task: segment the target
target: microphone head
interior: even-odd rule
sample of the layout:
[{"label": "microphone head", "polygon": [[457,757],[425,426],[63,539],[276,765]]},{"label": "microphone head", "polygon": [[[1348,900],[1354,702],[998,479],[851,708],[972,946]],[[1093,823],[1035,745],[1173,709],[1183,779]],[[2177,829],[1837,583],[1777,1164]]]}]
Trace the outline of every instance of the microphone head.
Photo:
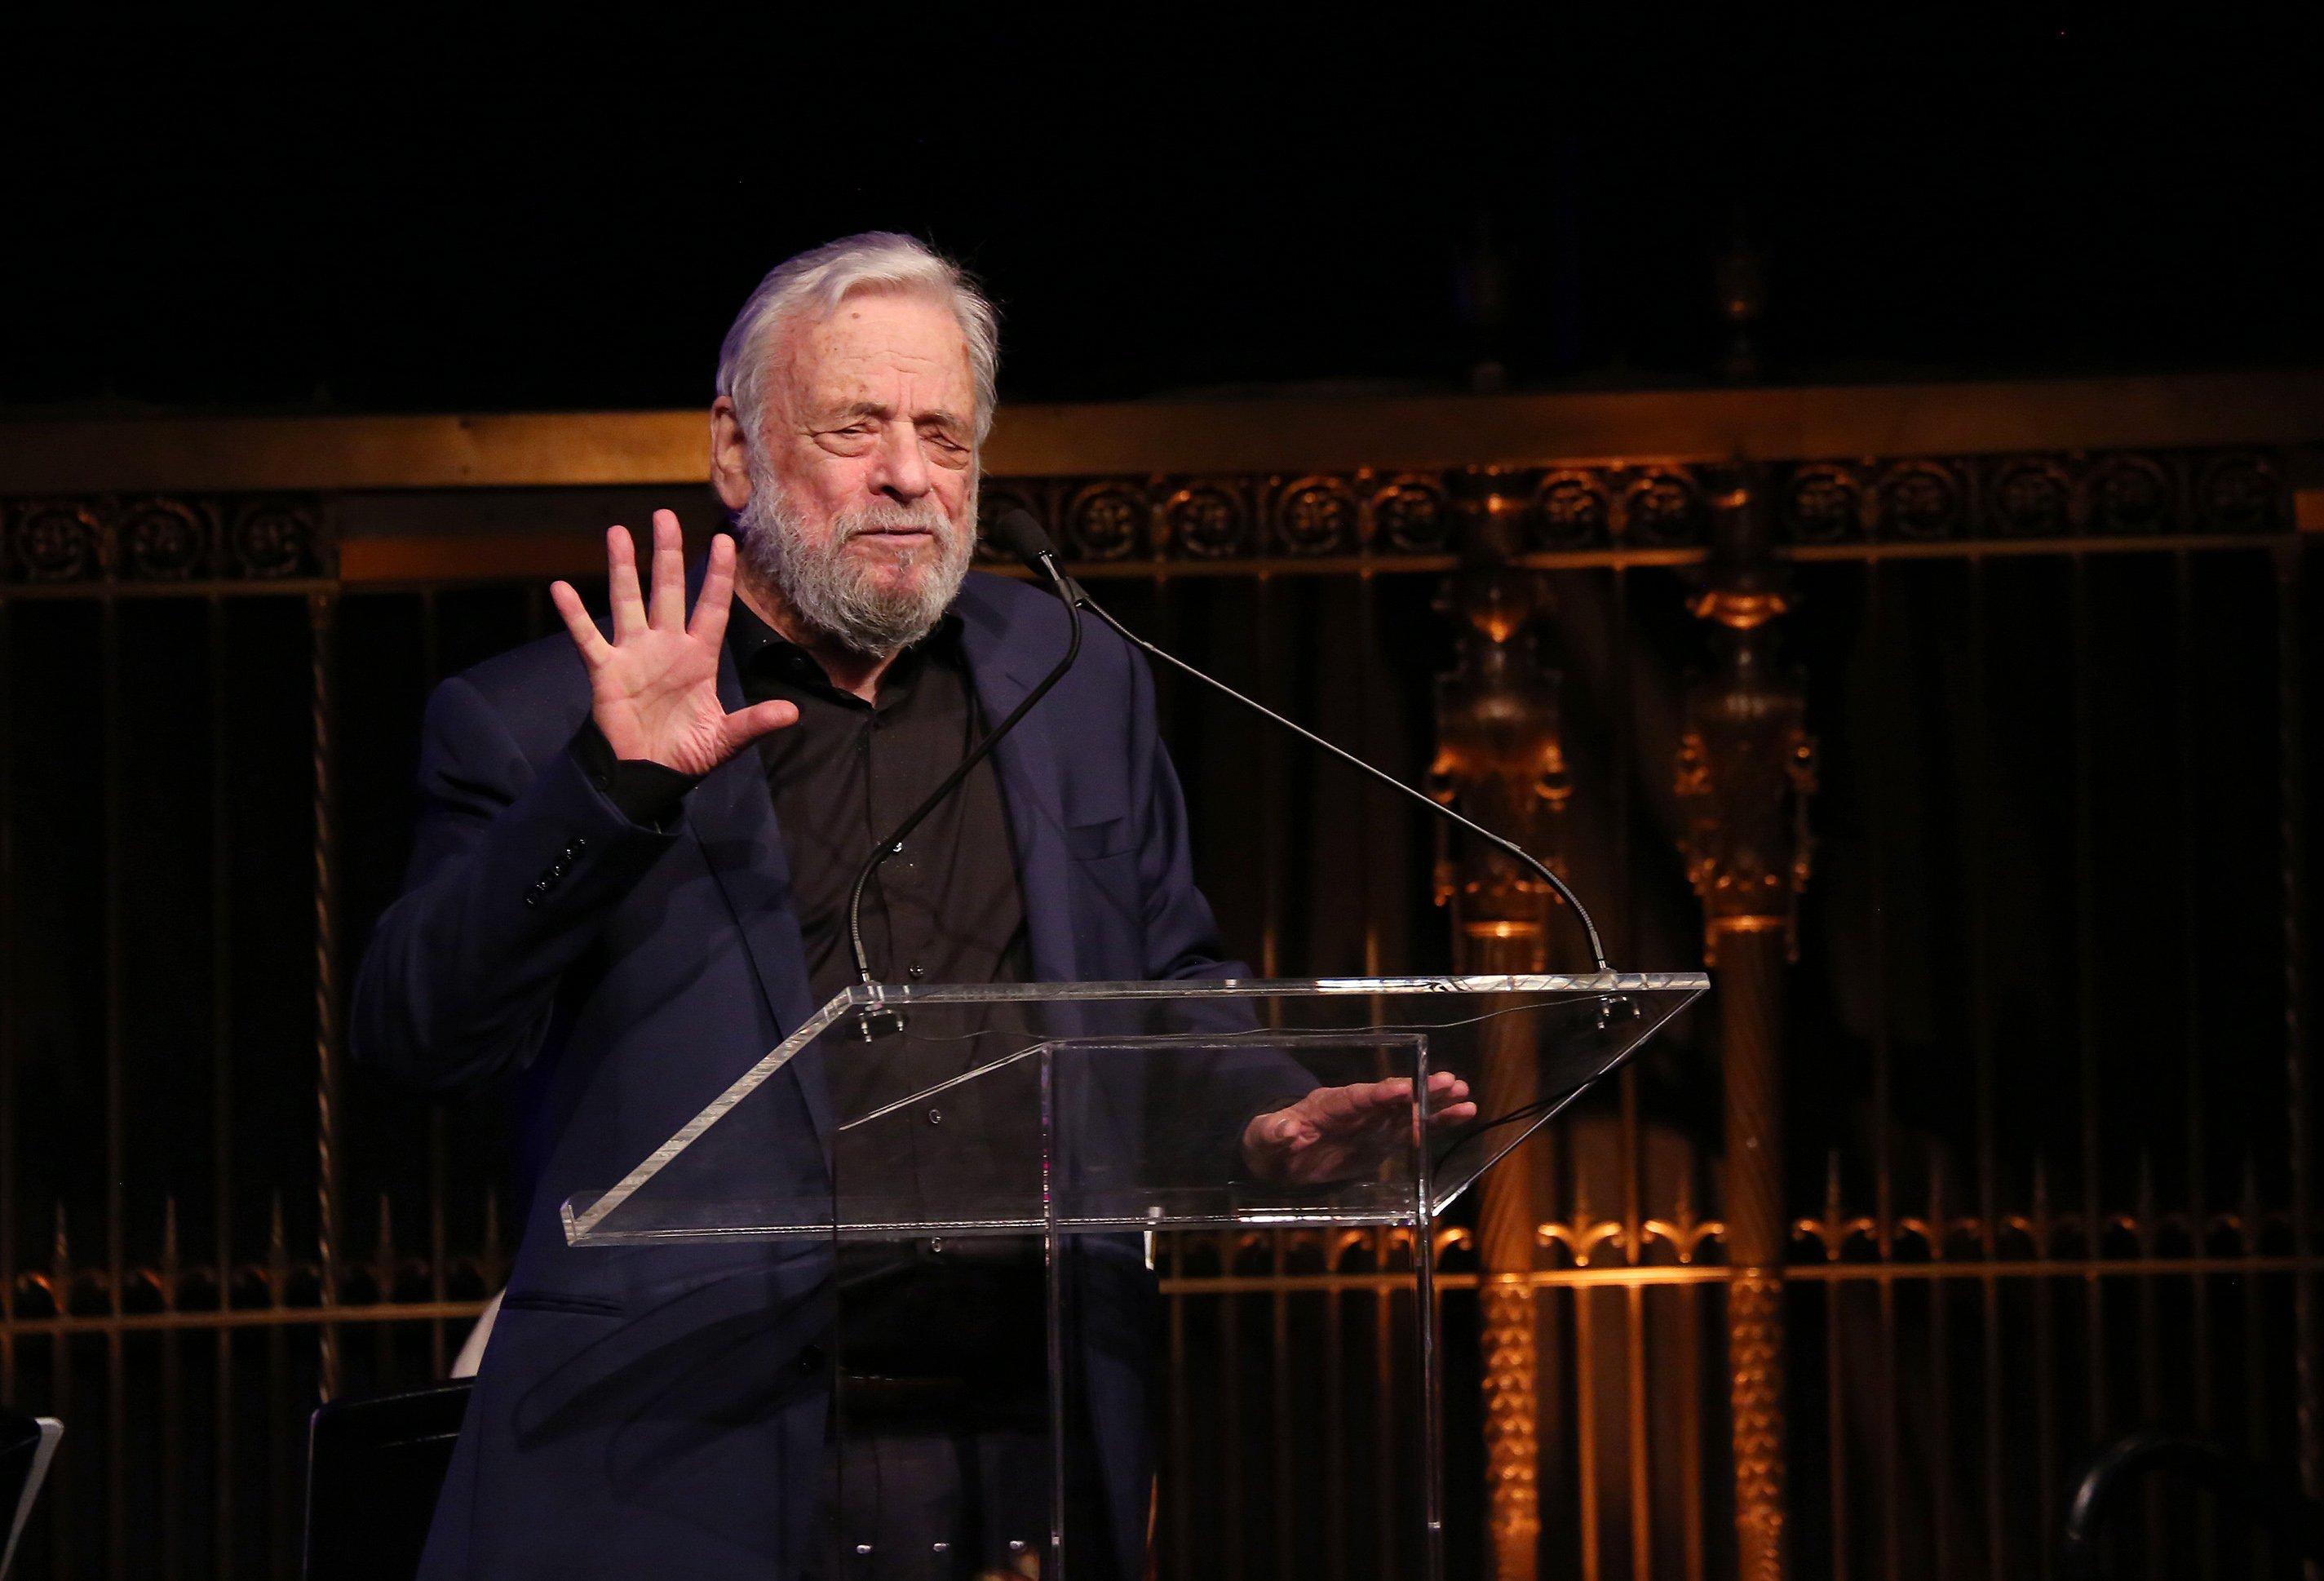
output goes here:
[{"label": "microphone head", "polygon": [[1039,573],[1041,558],[1056,553],[1053,544],[1035,517],[1022,507],[1012,507],[1001,513],[985,531],[985,540],[1024,563]]}]

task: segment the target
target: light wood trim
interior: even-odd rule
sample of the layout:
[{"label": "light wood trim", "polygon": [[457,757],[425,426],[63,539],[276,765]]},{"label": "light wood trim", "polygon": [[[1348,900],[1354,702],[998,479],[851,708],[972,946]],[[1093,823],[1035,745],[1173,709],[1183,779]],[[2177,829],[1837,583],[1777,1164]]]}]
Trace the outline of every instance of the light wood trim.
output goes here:
[{"label": "light wood trim", "polygon": [[[2324,371],[2058,381],[1514,395],[1248,399],[1004,408],[986,455],[994,476],[1313,471],[1516,464],[1618,458],[1836,458],[2222,445],[2286,445],[2324,441]],[[104,493],[699,485],[706,475],[706,419],[701,411],[510,414],[0,421],[0,495]]]}]

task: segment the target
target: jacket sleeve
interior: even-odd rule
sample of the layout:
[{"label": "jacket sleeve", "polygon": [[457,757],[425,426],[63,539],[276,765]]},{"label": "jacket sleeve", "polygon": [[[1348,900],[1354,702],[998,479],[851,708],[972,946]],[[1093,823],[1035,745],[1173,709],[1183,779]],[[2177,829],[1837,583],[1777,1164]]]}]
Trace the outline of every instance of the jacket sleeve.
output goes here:
[{"label": "jacket sleeve", "polygon": [[676,838],[674,831],[633,823],[608,796],[605,769],[569,744],[536,769],[492,704],[457,676],[438,687],[426,710],[419,779],[422,805],[404,891],[376,924],[355,986],[349,1033],[355,1056],[431,1093],[458,1092],[526,1065],[541,1048],[561,975],[590,946],[603,920]]},{"label": "jacket sleeve", "polygon": [[[1132,768],[1142,800],[1140,856],[1148,977],[1154,980],[1249,979],[1255,975],[1245,963],[1227,957],[1213,911],[1194,881],[1184,797],[1156,723],[1151,674],[1142,655],[1132,652]],[[1319,1085],[1314,1073],[1279,1047],[1258,1041],[1231,1051],[1152,1064],[1148,1079],[1163,1085],[1146,1097],[1149,1126],[1145,1146],[1157,1156],[1186,1159],[1194,1177],[1229,1178],[1242,1173],[1241,1138],[1250,1119],[1294,1102]],[[1178,1006],[1172,1023],[1175,1031],[1203,1029],[1233,1038],[1250,1033],[1258,1024],[1246,1000]]]},{"label": "jacket sleeve", "polygon": [[1252,975],[1246,964],[1227,958],[1212,909],[1194,882],[1185,808],[1180,783],[1157,732],[1151,673],[1144,656],[1132,650],[1128,656],[1131,672],[1131,759],[1133,795],[1141,800],[1138,811],[1142,836],[1139,857],[1144,901],[1145,975],[1150,980],[1247,977]]}]

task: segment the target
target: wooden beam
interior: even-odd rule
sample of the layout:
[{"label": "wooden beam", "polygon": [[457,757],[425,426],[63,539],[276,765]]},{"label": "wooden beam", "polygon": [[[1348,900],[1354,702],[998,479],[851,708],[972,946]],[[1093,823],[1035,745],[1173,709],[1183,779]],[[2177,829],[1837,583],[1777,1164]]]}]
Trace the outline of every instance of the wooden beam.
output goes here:
[{"label": "wooden beam", "polygon": [[[1471,396],[1449,395],[1184,401],[1006,407],[986,452],[993,476],[1280,472],[1505,465],[1618,458],[1828,458],[2312,443],[2324,439],[2324,371],[2023,382]],[[455,415],[0,421],[0,495],[700,485],[706,474],[706,418],[702,411]]]}]

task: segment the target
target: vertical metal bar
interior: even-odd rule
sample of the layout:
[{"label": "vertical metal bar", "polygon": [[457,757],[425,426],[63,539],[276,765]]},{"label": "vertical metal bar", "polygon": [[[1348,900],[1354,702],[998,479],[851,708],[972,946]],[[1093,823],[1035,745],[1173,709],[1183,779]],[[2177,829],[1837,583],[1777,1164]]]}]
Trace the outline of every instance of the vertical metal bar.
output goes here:
[{"label": "vertical metal bar", "polygon": [[[1430,1172],[1430,1150],[1425,1142],[1414,1149],[1416,1197],[1414,1243],[1416,1263],[1416,1358],[1419,1369],[1418,1390],[1421,1447],[1421,1491],[1423,1508],[1423,1548],[1420,1572],[1424,1581],[1444,1581],[1442,1389],[1436,1337],[1441,1316],[1434,1283],[1434,1206]],[[1429,1078],[1427,1051],[1424,1042],[1416,1061],[1414,1091],[1425,1093]]]},{"label": "vertical metal bar", "polygon": [[[2268,1384],[2262,1279],[2255,1278],[2245,1281],[2243,1294],[2246,1460],[2255,1465],[2270,1464],[2273,1454],[2270,1411],[2273,1400]],[[2263,1244],[2262,1210],[2255,1159],[2246,1151],[2244,1166],[2240,1219],[2242,1249],[2246,1256],[2258,1256]],[[2264,1530],[2253,1534],[2254,1575],[2273,1576],[2273,1544]]]},{"label": "vertical metal bar", "polygon": [[[1582,1576],[1595,1581],[1602,1573],[1602,1533],[1600,1528],[1597,1414],[1596,1336],[1591,1287],[1582,1284],[1573,1286],[1573,1316],[1576,1433],[1576,1467],[1579,1484],[1579,1523]],[[1578,1226],[1591,1223],[1585,1170],[1576,1170],[1572,1185],[1572,1222]]]},{"label": "vertical metal bar", "polygon": [[1294,1458],[1291,1434],[1292,1410],[1289,1293],[1281,1281],[1287,1273],[1287,1234],[1278,1230],[1270,1235],[1270,1265],[1276,1280],[1270,1296],[1271,1310],[1270,1401],[1275,1556],[1274,1575],[1288,1577],[1295,1570],[1296,1517]]},{"label": "vertical metal bar", "polygon": [[[2202,946],[2200,914],[2200,773],[2195,689],[2196,640],[2192,556],[2182,548],[2173,556],[2173,703],[2181,856],[2179,905],[2185,1067],[2186,1205],[2191,1252],[2200,1258],[2207,1253],[2208,1156],[2204,1124]],[[2215,1428],[2209,1280],[2200,1270],[2190,1278],[2192,1412],[2197,1435],[2209,1438]],[[2218,1575],[2216,1503],[2208,1489],[2195,1492],[2195,1552],[2204,1581]]]},{"label": "vertical metal bar", "polygon": [[1630,1538],[1635,1581],[1652,1581],[1652,1485],[1649,1450],[1649,1420],[1646,1404],[1646,1379],[1645,1287],[1633,1281],[1625,1288],[1628,1331],[1627,1384],[1630,1442],[1629,1456]]},{"label": "vertical metal bar", "polygon": [[[1945,1300],[1949,1281],[1940,1278],[1925,1281],[1928,1307],[1930,1425],[1930,1483],[1932,1573],[1940,1577],[1951,1577],[1952,1520],[1950,1492],[1950,1384]],[[1946,1221],[1941,1153],[1932,1145],[1929,1160],[1929,1217],[1932,1261],[1941,1261],[1945,1253]]]},{"label": "vertical metal bar", "polygon": [[1683,1405],[1681,1413],[1680,1476],[1682,1483],[1682,1516],[1687,1581],[1705,1581],[1707,1561],[1702,1460],[1703,1391],[1700,1373],[1702,1336],[1702,1307],[1718,1287],[1705,1284],[1681,1286],[1676,1292],[1682,1305],[1680,1385]]},{"label": "vertical metal bar", "polygon": [[[233,1302],[233,989],[232,825],[229,805],[230,738],[228,632],[225,600],[214,591],[208,597],[209,673],[210,971],[213,993],[210,1026],[213,1258],[218,1308],[225,1311]],[[213,1575],[222,1580],[234,1573],[235,1495],[235,1492],[233,1333],[222,1326],[215,1336],[213,1422],[215,1443],[212,1528]]]},{"label": "vertical metal bar", "polygon": [[[1169,1456],[1169,1476],[1159,1487],[1165,1510],[1169,1516],[1169,1558],[1164,1574],[1194,1574],[1194,1555],[1192,1551],[1192,1500],[1186,1487],[1194,1456],[1187,1440],[1187,1389],[1185,1385],[1185,1305],[1190,1299],[1182,1291],[1169,1298],[1169,1405],[1167,1409],[1169,1435],[1165,1441]],[[1167,1255],[1173,1279],[1185,1279],[1185,1237],[1175,1232],[1154,1237],[1160,1255]]]},{"label": "vertical metal bar", "polygon": [[[2038,1576],[2047,1581],[2053,1572],[2053,1545],[2046,1537],[2058,1529],[2054,1485],[2061,1469],[2058,1454],[2057,1404],[2054,1367],[2055,1344],[2052,1280],[2039,1277],[2034,1285],[2034,1369],[2035,1417],[2037,1528],[2045,1539],[2036,1545]],[[2031,1219],[2037,1259],[2047,1260],[2052,1255],[2053,1236],[2048,1203],[2047,1170],[2038,1151],[2034,1162]]]},{"label": "vertical metal bar", "polygon": [[337,1392],[339,1374],[338,1327],[332,1317],[339,1294],[337,1224],[339,1064],[337,966],[337,909],[334,827],[333,653],[337,611],[336,595],[319,592],[309,596],[315,954],[315,1012],[317,1069],[317,1236],[322,1317],[318,1325],[320,1393],[327,1401]]},{"label": "vertical metal bar", "polygon": [[[1169,1399],[1168,1402],[1169,1511],[1176,1573],[1191,1577],[1200,1573],[1200,1563],[1193,1549],[1192,1454],[1186,1324],[1186,1308],[1191,1297],[1182,1292],[1168,1297]],[[1185,1272],[1185,1249],[1189,1237],[1183,1232],[1172,1232],[1162,1237],[1174,1277],[1183,1281]]]},{"label": "vertical metal bar", "polygon": [[[294,1413],[290,1385],[287,1323],[270,1323],[266,1337],[267,1454],[269,1514],[265,1549],[271,1574],[286,1581],[294,1570],[291,1534],[295,1529],[292,1463],[286,1429]],[[265,1279],[269,1307],[278,1312],[289,1308],[290,1259],[282,1196],[278,1189],[272,1195]]]},{"label": "vertical metal bar", "polygon": [[[1384,1578],[1398,1575],[1397,1526],[1398,1483],[1394,1471],[1397,1440],[1395,1403],[1397,1397],[1393,1357],[1394,1294],[1392,1282],[1383,1278],[1375,1289],[1374,1357],[1374,1553],[1379,1557],[1375,1576]],[[1374,1267],[1385,1274],[1393,1268],[1393,1231],[1384,1227],[1377,1230]]]},{"label": "vertical metal bar", "polygon": [[[2312,1252],[2312,1102],[2307,1062],[2303,967],[2306,945],[2304,911],[2305,819],[2303,755],[2305,749],[2302,681],[2305,659],[2301,616],[2301,574],[2310,552],[2303,540],[2279,548],[2274,558],[2278,651],[2278,741],[2284,1039],[2292,1244],[2303,1257]],[[2324,1493],[2324,1402],[2319,1402],[2319,1343],[2314,1274],[2305,1268],[2292,1272],[2297,1440],[2301,1486],[2310,1498]],[[2307,1568],[2310,1581],[2323,1569],[2311,1560]]]},{"label": "vertical metal bar", "polygon": [[[1279,734],[1270,729],[1260,736],[1262,919],[1260,975],[1270,979],[1280,975],[1283,901],[1280,872],[1284,843],[1283,751]],[[1251,630],[1259,662],[1251,694],[1270,707],[1279,707],[1285,701],[1275,684],[1274,645],[1274,580],[1261,572],[1253,589],[1257,606]]]},{"label": "vertical metal bar", "polygon": [[[1892,1055],[1889,1032],[1887,905],[1889,800],[1883,772],[1892,754],[1876,750],[1868,776],[1872,792],[1867,812],[1870,871],[1871,917],[1869,920],[1876,1239],[1878,1259],[1884,1265],[1895,1261],[1895,1198]],[[1898,1408],[1897,1324],[1894,1281],[1878,1281],[1880,1470],[1883,1574],[1894,1581],[1901,1575],[1903,1512],[1901,1435]],[[1868,633],[1884,697],[1883,719],[1894,720],[1904,716],[1892,706],[1897,676],[1887,662],[1886,589],[1883,562],[1874,559],[1865,566]]]},{"label": "vertical metal bar", "polygon": [[[1849,1581],[1847,1425],[1841,1281],[1832,1278],[1824,1281],[1823,1299],[1825,1330],[1827,1410],[1827,1475],[1831,1529],[1830,1562],[1832,1581]],[[1840,1225],[1844,1219],[1840,1154],[1834,1148],[1828,1163],[1825,1217],[1828,1224]],[[1840,1246],[1828,1244],[1823,1250],[1827,1260],[1837,1261]]]},{"label": "vertical metal bar", "polygon": [[[50,1478],[51,1567],[52,1581],[66,1581],[73,1575],[77,1544],[73,1518],[79,1513],[78,1470],[70,1459],[53,1461]],[[60,1327],[51,1340],[51,1414],[68,1421],[74,1419],[76,1394],[68,1334]],[[54,1303],[60,1317],[69,1312],[76,1278],[71,1263],[66,1205],[60,1200],[56,1204],[51,1278],[55,1293]]]},{"label": "vertical metal bar", "polygon": [[[108,1312],[122,1316],[126,1284],[124,1179],[126,1170],[125,975],[123,828],[125,770],[122,702],[120,606],[109,590],[100,600],[100,707],[102,714],[102,829],[103,859],[105,1157],[106,1165],[105,1266]],[[129,1449],[122,1331],[113,1327],[106,1334],[106,1549],[107,1575],[119,1581],[127,1572],[127,1459]]]},{"label": "vertical metal bar", "polygon": [[[1980,1281],[1983,1512],[1989,1581],[2003,1581],[2006,1523],[2003,1476],[2004,1356],[1997,1279],[1991,1271],[1998,1254],[2000,1208],[1998,1188],[1997,1077],[1993,1030],[1990,855],[1987,840],[1972,837],[1965,863],[1969,905],[1969,991],[1975,1077],[1977,1202],[1980,1259],[1987,1267]],[[1998,800],[1988,746],[1992,726],[1987,688],[1987,561],[1973,555],[1968,564],[1966,684],[1971,805],[1979,822],[1992,818]]]},{"label": "vertical metal bar", "polygon": [[[1639,749],[1632,729],[1637,708],[1632,630],[1633,586],[1625,567],[1612,570],[1614,664],[1618,688],[1614,711],[1615,834],[1616,861],[1613,892],[1622,897],[1618,918],[1626,957],[1635,956],[1637,935],[1635,913],[1627,898],[1633,875],[1633,760]],[[1682,1530],[1687,1581],[1703,1581],[1707,1567],[1702,1438],[1705,1401],[1700,1373],[1702,1305],[1710,1299],[1707,1287],[1682,1286],[1674,1290],[1680,1308],[1680,1408],[1678,1412]],[[1679,1181],[1674,1222],[1692,1226],[1695,1159],[1690,1154]],[[1626,1105],[1635,1089],[1636,1070],[1624,1067]],[[1692,1262],[1696,1254],[1692,1247],[1681,1247],[1680,1261]]]},{"label": "vertical metal bar", "polygon": [[[1367,755],[1373,754],[1376,726],[1372,703],[1379,688],[1379,582],[1369,565],[1361,571],[1359,639],[1363,670],[1362,682],[1358,688],[1359,738]],[[1368,977],[1381,974],[1380,896],[1379,891],[1379,862],[1362,864],[1364,887],[1363,971]],[[1376,852],[1382,848],[1374,833],[1379,798],[1368,785],[1358,788],[1359,831],[1364,851]]]},{"label": "vertical metal bar", "polygon": [[[2161,1364],[2154,1275],[2145,1270],[2155,1257],[2155,1207],[2151,1150],[2142,1143],[2139,1159],[2135,1201],[2136,1243],[2142,1269],[2136,1279],[2140,1411],[2143,1422],[2161,1420],[2160,1378]],[[2156,1479],[2149,1478],[2142,1493],[2147,1574],[2160,1581],[2164,1549],[2163,1508]]]},{"label": "vertical metal bar", "polygon": [[[1613,931],[1623,960],[1636,958],[1636,923],[1627,896],[1631,864],[1632,729],[1636,703],[1629,628],[1630,607],[1627,568],[1617,566],[1610,571],[1612,707],[1610,840],[1616,880],[1608,892],[1614,899]],[[1653,1491],[1650,1421],[1647,1406],[1646,1290],[1633,1282],[1626,1287],[1627,1354],[1626,1386],[1629,1445],[1630,1542],[1634,1581],[1650,1581],[1653,1569]],[[1634,1270],[1644,1262],[1643,1170],[1637,1067],[1627,1063],[1618,1076],[1620,1178],[1626,1263]]]},{"label": "vertical metal bar", "polygon": [[[180,1332],[171,1327],[159,1336],[161,1361],[160,1481],[161,1572],[165,1581],[175,1581],[181,1569],[182,1509],[182,1450],[181,1404],[183,1387]],[[164,1312],[177,1309],[180,1286],[180,1249],[177,1200],[173,1191],[165,1199],[160,1295]]]},{"label": "vertical metal bar", "polygon": [[[1221,1469],[1220,1534],[1223,1550],[1219,1557],[1221,1573],[1232,1579],[1245,1575],[1242,1520],[1244,1501],[1241,1447],[1240,1299],[1231,1284],[1220,1293],[1221,1324]],[[1227,1228],[1217,1234],[1221,1271],[1231,1280],[1237,1271],[1237,1232]]]},{"label": "vertical metal bar", "polygon": [[[1348,1522],[1346,1432],[1345,1308],[1340,1288],[1335,1282],[1323,1291],[1323,1420],[1324,1495],[1322,1524],[1325,1581],[1346,1581]],[[1349,1243],[1336,1232],[1327,1232],[1325,1270],[1335,1276],[1342,1272]]]},{"label": "vertical metal bar", "polygon": [[[1349,1464],[1345,1443],[1347,1378],[1343,1327],[1348,1320],[1348,1307],[1337,1287],[1326,1294],[1326,1478],[1329,1490],[1325,1515],[1326,1575],[1330,1581],[1348,1581]],[[1360,574],[1358,604],[1360,682],[1357,698],[1360,749],[1371,755],[1375,726],[1372,707],[1379,665],[1378,585],[1368,565]],[[1363,971],[1368,977],[1379,975],[1380,941],[1378,862],[1363,863]],[[1359,834],[1364,851],[1381,849],[1373,834],[1377,798],[1360,788],[1358,803]],[[1359,1242],[1351,1237],[1333,1246],[1326,1265],[1336,1273]]]},{"label": "vertical metal bar", "polygon": [[[2104,1215],[2099,1116],[2101,1096],[2096,909],[2095,731],[2089,568],[2087,557],[2078,551],[2071,556],[2070,609],[2072,699],[2076,994],[2080,1078],[2082,1224],[2085,1255],[2094,1260],[2100,1254]],[[2087,1430],[2093,1445],[2102,1439],[2107,1421],[2103,1281],[2085,1278]]]}]

